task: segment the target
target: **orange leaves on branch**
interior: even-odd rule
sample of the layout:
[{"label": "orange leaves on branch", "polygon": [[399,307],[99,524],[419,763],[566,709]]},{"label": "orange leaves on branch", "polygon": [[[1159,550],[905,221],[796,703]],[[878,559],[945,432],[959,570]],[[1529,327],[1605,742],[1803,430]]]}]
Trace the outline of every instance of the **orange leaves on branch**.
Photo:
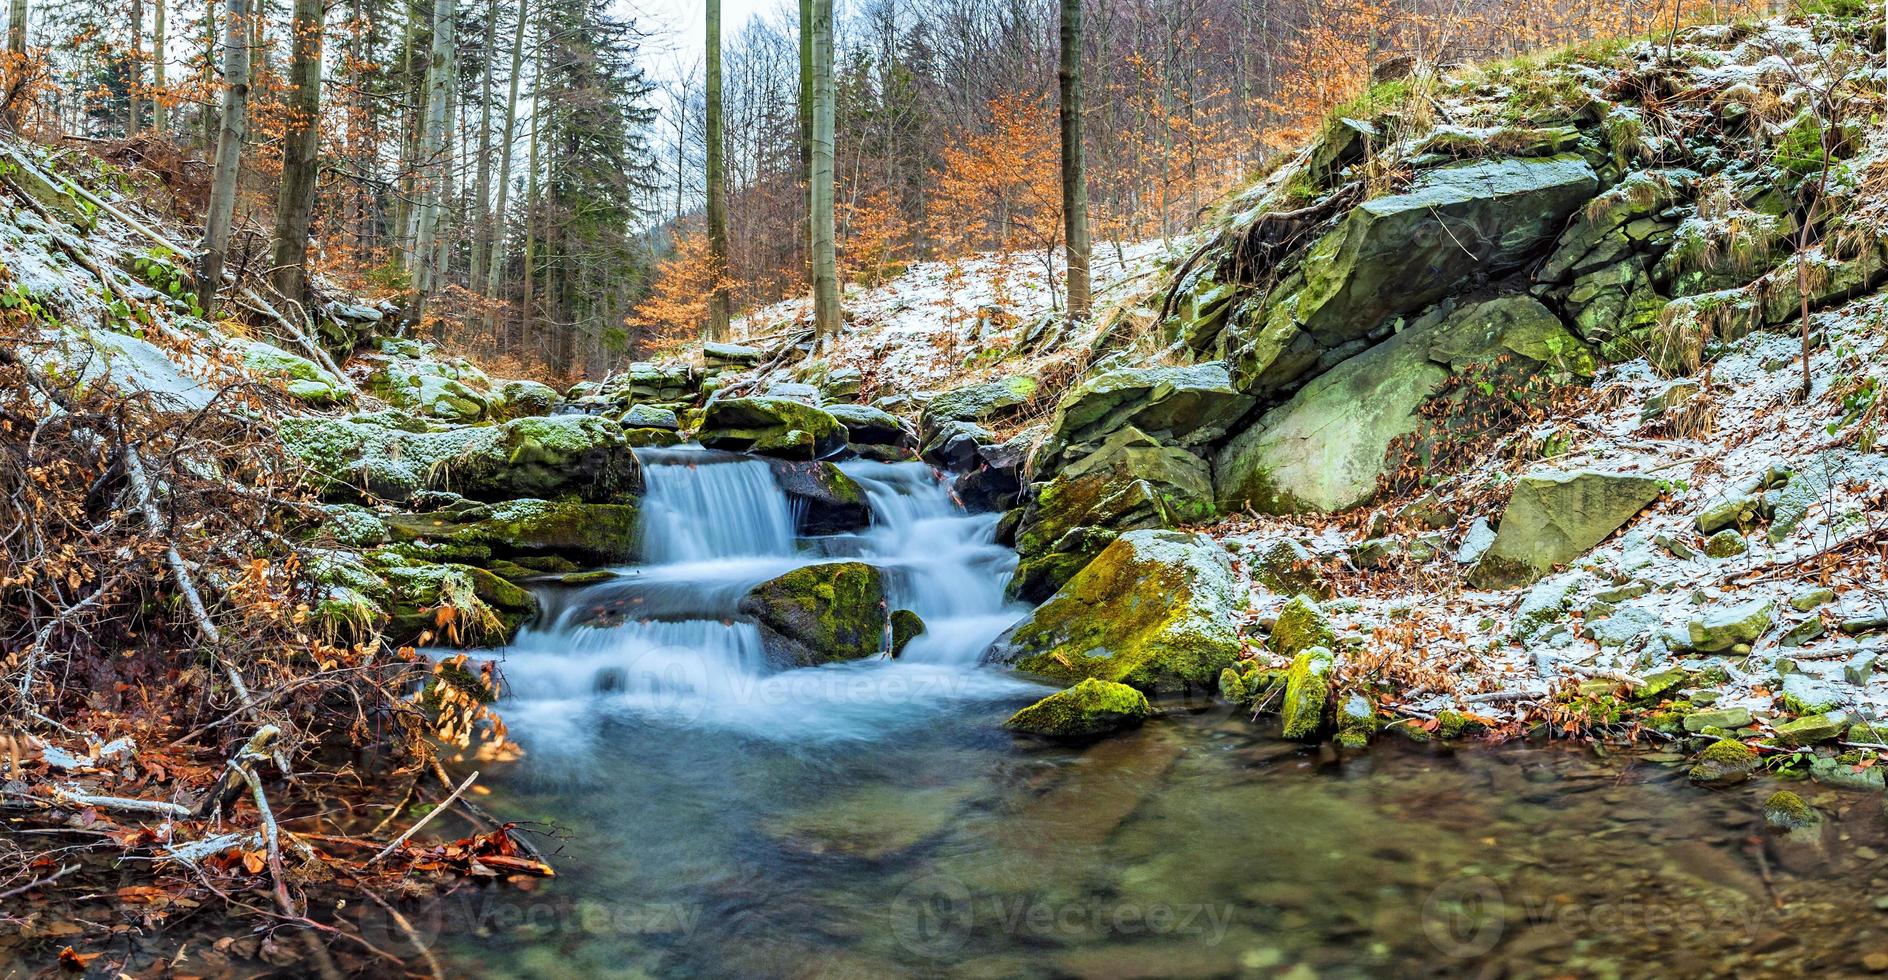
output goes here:
[{"label": "orange leaves on branch", "polygon": [[627,319],[627,325],[641,332],[641,347],[646,353],[662,353],[678,348],[699,337],[708,315],[708,301],[718,282],[726,284],[725,277],[718,276],[705,232],[690,230],[676,234],[673,253],[657,265],[651,291]]},{"label": "orange leaves on branch", "polygon": [[944,255],[985,250],[1007,254],[1023,250],[1049,250],[1059,245],[1063,231],[1059,175],[1059,147],[1054,107],[1045,97],[1012,93],[995,98],[989,105],[989,127],[943,149],[927,218],[930,236]]}]

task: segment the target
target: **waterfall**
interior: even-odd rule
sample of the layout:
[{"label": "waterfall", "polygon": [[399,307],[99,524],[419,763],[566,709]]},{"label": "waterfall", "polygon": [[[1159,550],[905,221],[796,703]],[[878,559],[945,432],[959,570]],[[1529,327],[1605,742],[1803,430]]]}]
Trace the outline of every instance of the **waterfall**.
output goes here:
[{"label": "waterfall", "polygon": [[[638,529],[645,563],[610,580],[577,588],[547,587],[540,591],[542,614],[502,650],[508,716],[529,719],[512,727],[544,737],[560,730],[583,742],[585,719],[601,714],[666,724],[703,724],[770,738],[868,738],[914,723],[963,699],[1013,697],[1027,685],[976,664],[984,648],[1025,612],[1002,596],[1017,559],[994,541],[996,514],[969,515],[954,501],[945,477],[923,464],[855,461],[839,465],[867,493],[873,524],[855,535],[801,541],[795,534],[795,509],[763,460],[699,449],[639,450],[646,486]],[[888,608],[915,611],[928,627],[895,662],[885,657],[816,668],[781,670],[768,661],[758,627],[738,616],[739,601],[754,585],[831,554],[868,562],[885,572]]]}]

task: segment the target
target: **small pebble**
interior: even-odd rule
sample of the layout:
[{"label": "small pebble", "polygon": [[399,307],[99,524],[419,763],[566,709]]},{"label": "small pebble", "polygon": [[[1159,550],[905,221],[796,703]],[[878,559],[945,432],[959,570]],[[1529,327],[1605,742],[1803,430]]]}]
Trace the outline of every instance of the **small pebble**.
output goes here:
[{"label": "small pebble", "polygon": [[1875,973],[1888,972],[1888,953],[1877,952],[1867,954],[1861,959],[1865,968]]},{"label": "small pebble", "polygon": [[1884,895],[1873,898],[1872,905],[1876,910],[1888,912],[1888,895]]}]

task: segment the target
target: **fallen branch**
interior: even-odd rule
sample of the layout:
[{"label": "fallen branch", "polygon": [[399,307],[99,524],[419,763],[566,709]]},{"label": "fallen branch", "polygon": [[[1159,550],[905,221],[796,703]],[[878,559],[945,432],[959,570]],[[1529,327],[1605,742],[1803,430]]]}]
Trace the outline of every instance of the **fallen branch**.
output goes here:
[{"label": "fallen branch", "polygon": [[169,802],[87,794],[71,788],[53,787],[51,799],[63,805],[188,819],[194,815],[191,808],[180,804]]},{"label": "fallen branch", "polygon": [[393,921],[402,931],[427,963],[434,980],[444,980],[445,974],[440,964],[427,945],[423,942],[410,922],[395,908],[370,889],[362,889],[364,894],[387,913]]},{"label": "fallen branch", "polygon": [[404,843],[444,811],[464,793],[481,774],[475,770],[440,804],[425,815],[411,827],[379,852],[365,864],[370,866],[382,860]]},{"label": "fallen branch", "polygon": [[62,868],[54,874],[41,878],[22,886],[0,893],[0,901],[13,898],[55,881],[79,869],[81,865],[73,864]]}]

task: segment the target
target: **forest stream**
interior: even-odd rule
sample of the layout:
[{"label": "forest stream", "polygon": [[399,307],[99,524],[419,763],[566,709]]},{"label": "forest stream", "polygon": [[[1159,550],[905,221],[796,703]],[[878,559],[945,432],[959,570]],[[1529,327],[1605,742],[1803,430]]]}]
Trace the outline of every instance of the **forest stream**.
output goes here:
[{"label": "forest stream", "polygon": [[[1162,714],[1138,731],[1084,747],[1027,742],[1001,730],[1003,717],[1047,692],[978,657],[1024,610],[1001,599],[1015,557],[991,541],[995,515],[964,514],[929,466],[862,462],[841,465],[869,494],[875,523],[861,534],[796,539],[793,508],[761,461],[679,448],[643,452],[648,490],[641,535],[649,561],[594,584],[546,588],[543,615],[500,654],[509,688],[501,708],[529,757],[488,772],[486,805],[503,818],[560,827],[559,878],[532,889],[464,892],[415,915],[463,971],[515,976],[1050,976],[1719,975],[1858,970],[1874,955],[1833,938],[1888,912],[1887,842],[1874,798],[1812,792],[1824,822],[1787,837],[1762,833],[1763,781],[1703,796],[1664,758],[1559,742],[1440,750],[1386,743],[1355,759],[1281,739],[1218,702],[1161,701]],[[756,626],[734,616],[746,589],[795,565],[857,557],[886,569],[890,604],[916,610],[930,627],[899,656],[795,671],[769,668]]]}]

